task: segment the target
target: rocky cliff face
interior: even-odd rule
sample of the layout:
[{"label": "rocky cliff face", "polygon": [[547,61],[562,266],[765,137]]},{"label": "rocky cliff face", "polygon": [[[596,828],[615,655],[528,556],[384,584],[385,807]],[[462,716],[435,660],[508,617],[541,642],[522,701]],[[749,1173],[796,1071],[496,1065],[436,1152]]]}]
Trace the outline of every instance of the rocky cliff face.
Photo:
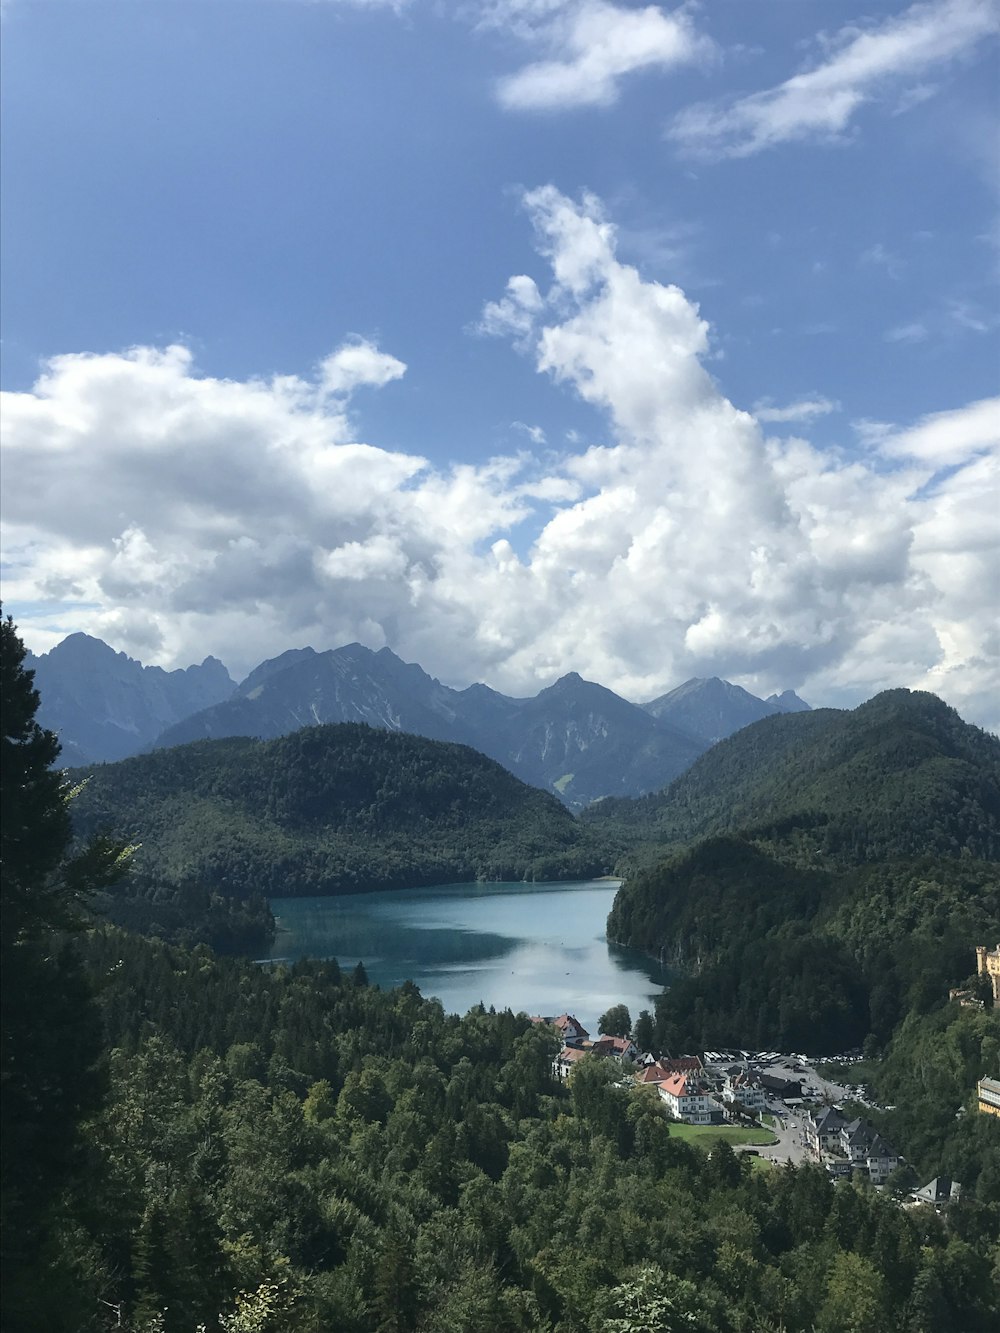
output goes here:
[{"label": "rocky cliff face", "polygon": [[235,685],[221,661],[209,656],[199,665],[169,672],[154,666],[145,666],[87,634],[77,633],[70,636],[45,655],[29,658],[26,664],[35,672],[35,685],[42,697],[38,717],[41,724],[59,733],[63,745],[62,762],[69,764],[113,761],[136,753],[151,744],[162,731],[183,717],[216,703],[231,694]]}]

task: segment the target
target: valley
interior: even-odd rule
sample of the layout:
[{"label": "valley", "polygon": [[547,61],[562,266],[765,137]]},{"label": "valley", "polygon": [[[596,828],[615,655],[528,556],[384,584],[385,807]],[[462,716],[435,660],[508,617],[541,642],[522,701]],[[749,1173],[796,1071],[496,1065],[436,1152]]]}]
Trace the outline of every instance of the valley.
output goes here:
[{"label": "valley", "polygon": [[[868,1333],[988,1333],[999,1310],[990,1285],[999,1241],[1000,1119],[977,1109],[976,1086],[1000,1060],[1000,1020],[975,966],[974,944],[1000,937],[1000,744],[929,695],[890,690],[856,709],[770,712],[712,742],[662,791],[598,801],[579,813],[471,746],[401,731],[398,709],[357,721],[298,726],[280,735],[204,738],[60,774],[57,738],[32,723],[37,702],[6,625],[7,730],[4,743],[5,1001],[7,1019],[4,1172],[16,1232],[4,1309],[42,1314],[47,1329],[104,1333],[110,1308],[132,1333],[191,1333],[197,1327],[350,1333],[606,1332],[642,1282],[669,1297],[687,1325],[707,1333],[746,1333],[759,1327],[840,1332],[844,1273],[867,1292]],[[863,1044],[871,1090],[865,1101],[797,1056],[788,1077],[806,1080],[805,1103],[786,1088],[764,1108],[778,1124],[688,1124],[671,1113],[669,1078],[637,1090],[609,1035],[567,1053],[544,1013],[631,1026],[643,1059],[702,1056],[722,1120],[733,1053],[799,1051],[811,1057]],[[902,1171],[865,1178],[833,1144],[828,1159],[805,1144],[826,1101],[838,1101],[868,1145],[892,1144]],[[963,1182],[960,1204],[909,1207],[906,1190],[935,1176]],[[38,1088],[65,1152],[38,1154]],[[571,680],[552,688],[568,716],[599,688]],[[302,654],[258,677],[249,694],[315,662]]]}]

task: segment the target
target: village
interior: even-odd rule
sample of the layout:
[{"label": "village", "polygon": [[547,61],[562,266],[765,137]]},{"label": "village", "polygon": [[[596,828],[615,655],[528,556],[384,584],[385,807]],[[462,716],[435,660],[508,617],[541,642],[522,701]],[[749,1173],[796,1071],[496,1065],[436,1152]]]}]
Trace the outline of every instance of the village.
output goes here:
[{"label": "village", "polygon": [[[654,1089],[677,1126],[704,1127],[705,1141],[730,1141],[734,1151],[748,1153],[765,1163],[797,1166],[809,1162],[822,1165],[833,1178],[863,1177],[879,1190],[906,1160],[869,1122],[846,1107],[868,1106],[879,1109],[861,1084],[832,1082],[818,1072],[817,1066],[849,1067],[860,1060],[860,1052],[849,1052],[826,1061],[810,1061],[805,1055],[741,1050],[712,1051],[674,1057],[640,1050],[630,1036],[599,1035],[595,1040],[573,1015],[566,1013],[553,1017],[533,1016],[532,1021],[553,1027],[563,1043],[552,1065],[556,1078],[568,1082],[579,1062],[594,1057],[615,1060],[622,1066],[623,1079],[636,1089]],[[941,1212],[961,1196],[961,1183],[942,1176],[905,1192],[907,1205],[927,1204]],[[1000,1116],[1000,1080],[983,1078],[977,1087],[978,1112]],[[697,1128],[682,1134],[695,1139]]]}]

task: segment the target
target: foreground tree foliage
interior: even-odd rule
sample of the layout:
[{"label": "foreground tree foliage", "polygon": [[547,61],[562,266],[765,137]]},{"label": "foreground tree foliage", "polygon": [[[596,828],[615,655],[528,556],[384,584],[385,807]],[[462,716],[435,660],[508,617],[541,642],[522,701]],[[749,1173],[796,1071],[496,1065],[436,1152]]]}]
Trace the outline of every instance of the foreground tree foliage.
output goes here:
[{"label": "foreground tree foliage", "polygon": [[120,1306],[127,1329],[193,1333],[195,1328],[434,1333],[549,1329],[553,1333],[688,1329],[727,1333],[761,1330],[920,1330],[932,1308],[935,1333],[985,1333],[1000,1315],[993,1266],[999,1258],[996,1211],[967,1200],[962,1224],[948,1228],[929,1210],[905,1211],[889,1198],[857,1184],[833,1185],[819,1168],[759,1171],[725,1145],[709,1154],[673,1138],[658,1100],[619,1087],[612,1062],[582,1062],[567,1091],[551,1080],[555,1039],[522,1016],[476,1010],[459,1019],[409,986],[384,994],[324,962],[269,970],[103,930],[85,940],[87,974],[96,979],[110,1057],[108,1104],[86,1130],[89,1174],[70,1191],[59,1238],[93,1304],[89,1328],[105,1328],[99,1310]]},{"label": "foreground tree foliage", "polygon": [[101,1081],[97,1066],[102,1046],[99,1018],[67,932],[81,926],[81,908],[91,891],[112,882],[123,868],[125,848],[98,838],[70,858],[69,786],[53,765],[59,753],[58,739],[35,722],[39,698],[23,665],[25,651],[10,618],[0,621],[0,679],[2,727],[0,738],[0,862],[2,866],[2,915],[0,919],[0,992],[3,1014],[2,1061],[0,1065],[0,1186],[2,1190],[3,1327],[74,1328],[72,1268],[53,1239],[64,1185],[82,1167],[79,1132],[82,1119],[99,1104]]}]

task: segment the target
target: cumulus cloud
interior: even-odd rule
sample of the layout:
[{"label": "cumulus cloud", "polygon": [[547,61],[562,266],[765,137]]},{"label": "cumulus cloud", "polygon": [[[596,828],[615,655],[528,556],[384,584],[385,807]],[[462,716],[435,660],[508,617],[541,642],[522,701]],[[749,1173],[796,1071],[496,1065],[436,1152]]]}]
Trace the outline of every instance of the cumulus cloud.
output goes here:
[{"label": "cumulus cloud", "polygon": [[[5,517],[8,597],[33,648],[48,647],[57,617],[45,604],[76,600],[76,613],[57,612],[60,632],[81,627],[147,659],[181,665],[214,651],[238,672],[291,645],[388,644],[454,685],[481,679],[513,693],[529,693],[572,668],[633,698],[650,697],[692,675],[722,674],[762,693],[792,685],[814,701],[852,701],[889,684],[937,688],[975,721],[997,725],[997,630],[983,613],[985,590],[998,586],[996,402],[955,406],[908,425],[868,425],[863,447],[823,451],[801,438],[767,438],[754,415],[729,402],[704,366],[711,344],[709,322],[679,288],[645,279],[617,256],[615,229],[596,197],[571,200],[549,185],[523,197],[550,278],[545,288],[518,277],[484,312],[481,326],[512,342],[553,385],[592,404],[605,423],[602,442],[537,456],[534,449],[442,469],[413,454],[358,443],[351,392],[373,384],[389,394],[404,365],[372,344],[348,342],[308,376],[232,382],[200,373],[185,347],[55,357],[30,391],[6,396]],[[818,415],[819,397],[773,412]]]},{"label": "cumulus cloud", "polygon": [[613,105],[619,95],[621,81],[630,74],[647,69],[665,69],[706,59],[714,49],[710,39],[697,32],[690,13],[683,7],[669,14],[654,4],[637,9],[600,0],[502,0],[488,9],[485,24],[507,31],[546,55],[498,81],[497,98],[506,109],[525,111]]},{"label": "cumulus cloud", "polygon": [[682,111],[668,128],[668,137],[694,154],[712,157],[745,157],[782,143],[807,140],[835,141],[843,137],[861,106],[893,94],[896,110],[917,104],[931,93],[919,77],[934,67],[945,66],[969,54],[981,42],[998,33],[997,0],[935,0],[931,3],[919,3],[875,26],[848,25],[828,41],[825,59],[773,88],[729,101],[697,104]]}]

